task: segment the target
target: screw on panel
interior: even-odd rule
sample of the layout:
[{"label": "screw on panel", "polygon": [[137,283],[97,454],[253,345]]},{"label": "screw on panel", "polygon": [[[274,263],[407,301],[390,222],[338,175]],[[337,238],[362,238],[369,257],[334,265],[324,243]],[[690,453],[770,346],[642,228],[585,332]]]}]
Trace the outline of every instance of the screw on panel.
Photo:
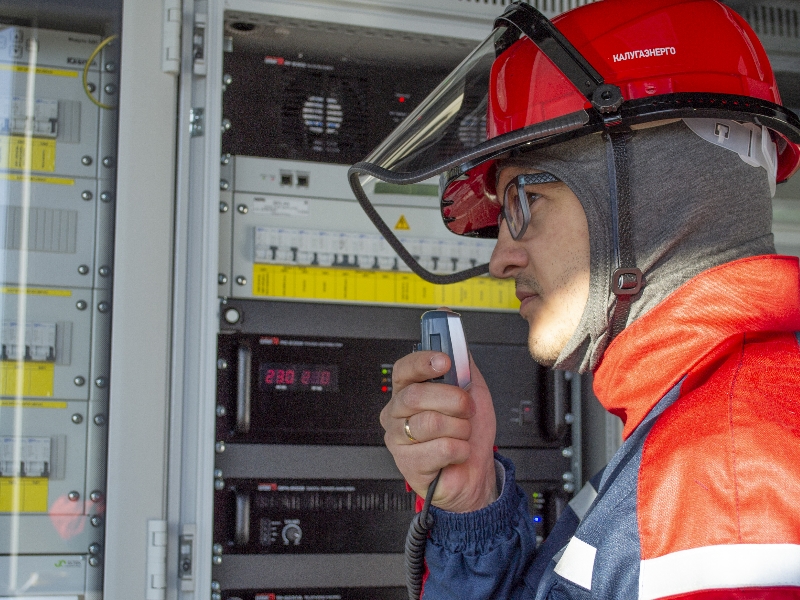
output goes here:
[{"label": "screw on panel", "polygon": [[77,269],[79,274],[84,275],[88,274],[89,272],[89,267],[86,265],[81,265]]},{"label": "screw on panel", "polygon": [[215,580],[214,579],[211,583],[211,590],[214,591],[221,591],[221,586],[219,582]]},{"label": "screw on panel", "polygon": [[88,564],[93,567],[96,567],[100,565],[100,561],[98,557],[94,556],[91,556],[88,560]]},{"label": "screw on panel", "polygon": [[215,479],[214,483],[214,487],[216,491],[220,491],[224,490],[225,486],[224,480],[222,479]]},{"label": "screw on panel", "polygon": [[90,494],[90,500],[93,502],[98,502],[103,499],[102,493],[98,490],[93,490]]},{"label": "screw on panel", "polygon": [[223,133],[231,129],[232,125],[231,121],[229,119],[225,118],[223,118],[221,124],[221,130]]},{"label": "screw on panel", "polygon": [[571,494],[575,491],[575,487],[574,483],[570,482],[566,482],[568,483],[564,483],[563,488],[564,491]]},{"label": "screw on panel", "polygon": [[104,265],[105,266],[101,266],[98,270],[99,275],[102,277],[107,277],[110,273],[111,272],[109,267]]},{"label": "screw on panel", "polygon": [[83,386],[85,383],[85,378],[81,376],[76,376],[73,381],[76,386]]},{"label": "screw on panel", "polygon": [[[225,191],[229,189],[230,185],[228,181],[224,179],[221,179],[220,182],[220,186],[219,186],[221,191]],[[227,204],[225,211],[221,210],[221,212],[227,212]]]},{"label": "screw on panel", "polygon": [[67,495],[68,499],[73,502],[77,502],[80,498],[80,496],[79,492],[72,490],[74,491],[70,491]]},{"label": "screw on panel", "polygon": [[108,379],[105,377],[100,376],[102,377],[98,377],[95,381],[95,385],[99,388],[103,388],[107,387],[108,383]]},{"label": "screw on panel", "polygon": [[241,204],[237,206],[237,211],[242,214],[247,214],[248,212],[248,208],[246,205],[242,204]]},{"label": "screw on panel", "polygon": [[228,277],[224,274],[220,273],[219,275],[218,273],[218,283],[221,285],[226,284],[228,281]]},{"label": "screw on panel", "polygon": [[95,83],[89,82],[87,83],[87,87],[90,92],[94,92],[96,89]]},{"label": "screw on panel", "polygon": [[109,168],[113,168],[116,164],[115,159],[112,157],[104,157],[102,161],[103,166]]},{"label": "screw on panel", "polygon": [[212,551],[214,555],[222,555],[223,551],[223,547],[221,544],[217,543],[212,546]]},{"label": "screw on panel", "polygon": [[229,153],[225,153],[221,155],[220,161],[221,165],[228,165],[230,162],[231,158],[231,154]]},{"label": "screw on panel", "polygon": [[102,523],[102,518],[96,515],[91,517],[90,522],[93,527],[98,527],[103,524]]},{"label": "screw on panel", "polygon": [[83,419],[82,415],[78,413],[76,413],[72,415],[71,420],[73,423],[78,424],[82,423]]},{"label": "screw on panel", "polygon": [[106,420],[105,415],[101,414],[97,414],[93,419],[95,424],[99,426],[103,426],[106,422]]},{"label": "screw on panel", "polygon": [[219,210],[220,213],[227,213],[229,209],[227,203],[221,201],[220,203]]},{"label": "screw on panel", "polygon": [[114,198],[113,192],[105,191],[100,194],[100,199],[101,201],[106,203],[111,202]]},{"label": "screw on panel", "polygon": [[571,472],[564,472],[562,475],[562,479],[565,481],[572,482],[574,481],[574,474]]},{"label": "screw on panel", "polygon": [[222,79],[223,85],[227,86],[231,84],[233,82],[233,78],[230,74],[226,73],[225,72]]},{"label": "screw on panel", "polygon": [[214,474],[213,472],[214,478],[218,478],[218,479],[223,477],[223,471],[220,469],[214,469]]},{"label": "screw on panel", "polygon": [[113,84],[107,84],[104,88],[104,90],[107,94],[112,95],[116,93],[117,89],[115,85]]},{"label": "screw on panel", "polygon": [[90,166],[93,162],[93,160],[91,156],[86,155],[81,158],[81,163],[85,166]]},{"label": "screw on panel", "polygon": [[247,285],[247,279],[243,276],[237,276],[236,281],[237,285],[243,286]]},{"label": "screw on panel", "polygon": [[112,73],[116,71],[116,63],[112,61],[106,62],[104,67],[106,72]]},{"label": "screw on panel", "polygon": [[224,453],[225,449],[225,442],[223,441],[219,441],[215,443],[215,449],[216,453]]},{"label": "screw on panel", "polygon": [[79,300],[76,304],[76,308],[79,310],[83,311],[84,310],[88,307],[88,303],[84,300]]},{"label": "screw on panel", "polygon": [[224,370],[228,368],[228,364],[226,360],[221,358],[217,360],[217,368],[220,370]]},{"label": "screw on panel", "polygon": [[97,543],[92,543],[88,548],[89,553],[92,555],[99,555],[102,549],[101,545]]},{"label": "screw on panel", "polygon": [[93,194],[90,190],[86,190],[82,192],[81,196],[83,200],[88,201],[92,200],[93,198]]},{"label": "screw on panel", "polygon": [[562,449],[562,456],[566,458],[570,458],[573,456],[574,452],[572,447],[566,447]]},{"label": "screw on panel", "polygon": [[566,413],[564,416],[564,420],[566,424],[571,424],[574,422],[575,418],[573,414],[571,413]]},{"label": "screw on panel", "polygon": [[102,313],[105,313],[109,311],[111,307],[110,303],[106,301],[101,301],[98,305],[98,311]]},{"label": "screw on panel", "polygon": [[[217,592],[212,592],[211,596],[211,600],[222,600],[222,598],[221,593]],[[221,564],[221,557],[214,557],[214,559],[220,558],[220,562]],[[215,563],[215,564],[219,564],[220,563]]]},{"label": "screw on panel", "polygon": [[217,405],[216,410],[216,416],[218,417],[222,417],[226,416],[227,412],[225,407],[221,405]]}]

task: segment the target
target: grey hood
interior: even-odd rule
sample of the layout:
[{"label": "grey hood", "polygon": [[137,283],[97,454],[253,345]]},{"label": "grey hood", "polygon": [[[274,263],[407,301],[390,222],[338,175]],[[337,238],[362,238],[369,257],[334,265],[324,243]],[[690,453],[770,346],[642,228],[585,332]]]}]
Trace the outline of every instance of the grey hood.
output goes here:
[{"label": "grey hood", "polygon": [[[682,122],[637,130],[628,144],[630,177],[633,250],[636,265],[644,274],[645,287],[634,297],[627,321],[628,325],[655,306],[686,281],[705,270],[742,257],[774,253],[770,187],[765,169],[748,165],[735,153],[704,141]],[[533,168],[550,172],[566,183],[579,199],[586,213],[590,235],[591,269],[589,297],[578,327],[556,361],[554,368],[584,372],[597,367],[610,340],[610,322],[616,300],[609,288],[613,257],[608,177],[605,142],[599,133],[543,149],[535,150],[518,157]]]}]

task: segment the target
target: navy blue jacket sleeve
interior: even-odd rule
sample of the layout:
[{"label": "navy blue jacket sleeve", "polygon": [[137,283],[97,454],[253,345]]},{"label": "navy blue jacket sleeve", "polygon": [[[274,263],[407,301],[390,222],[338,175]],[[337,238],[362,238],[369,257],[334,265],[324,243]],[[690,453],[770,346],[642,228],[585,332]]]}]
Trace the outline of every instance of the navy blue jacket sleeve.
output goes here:
[{"label": "navy blue jacket sleeve", "polygon": [[424,588],[423,600],[465,600],[495,598],[521,600],[535,597],[538,582],[526,576],[532,569],[536,556],[536,530],[527,506],[526,494],[515,484],[513,463],[499,455],[495,456],[505,469],[505,477],[500,498],[486,508],[470,513],[451,513],[431,507],[435,523],[426,547],[426,562],[430,572]]}]

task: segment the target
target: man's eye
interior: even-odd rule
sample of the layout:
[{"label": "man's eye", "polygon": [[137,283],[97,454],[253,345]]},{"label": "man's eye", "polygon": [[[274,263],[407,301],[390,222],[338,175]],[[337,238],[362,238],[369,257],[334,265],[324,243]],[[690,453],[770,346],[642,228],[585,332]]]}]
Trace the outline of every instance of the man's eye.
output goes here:
[{"label": "man's eye", "polygon": [[534,204],[536,200],[540,198],[542,196],[539,194],[526,194],[528,202],[529,207],[530,207]]}]

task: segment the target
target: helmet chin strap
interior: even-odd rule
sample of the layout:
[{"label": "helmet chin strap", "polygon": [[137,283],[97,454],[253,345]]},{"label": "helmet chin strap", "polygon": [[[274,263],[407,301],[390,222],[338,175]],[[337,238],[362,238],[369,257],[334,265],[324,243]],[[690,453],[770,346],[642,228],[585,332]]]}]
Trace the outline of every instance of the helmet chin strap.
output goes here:
[{"label": "helmet chin strap", "polygon": [[604,134],[606,148],[611,210],[613,256],[614,270],[611,276],[611,290],[616,296],[615,308],[611,320],[611,341],[625,328],[634,296],[639,293],[644,284],[642,271],[635,266],[635,259],[632,247],[632,220],[630,207],[631,197],[627,143],[633,135],[632,131],[621,123],[622,119],[619,111],[623,103],[623,98],[619,88],[611,84],[602,84],[594,92],[591,99],[593,105],[602,116],[606,128]]},{"label": "helmet chin strap", "polygon": [[635,265],[635,259],[632,247],[632,239],[631,194],[629,177],[627,143],[634,133],[626,127],[614,126],[606,130],[604,137],[606,141],[612,224],[613,264],[614,270],[611,276],[611,289],[617,298],[611,322],[611,336],[612,340],[625,328],[633,299],[643,286],[643,274]]}]

